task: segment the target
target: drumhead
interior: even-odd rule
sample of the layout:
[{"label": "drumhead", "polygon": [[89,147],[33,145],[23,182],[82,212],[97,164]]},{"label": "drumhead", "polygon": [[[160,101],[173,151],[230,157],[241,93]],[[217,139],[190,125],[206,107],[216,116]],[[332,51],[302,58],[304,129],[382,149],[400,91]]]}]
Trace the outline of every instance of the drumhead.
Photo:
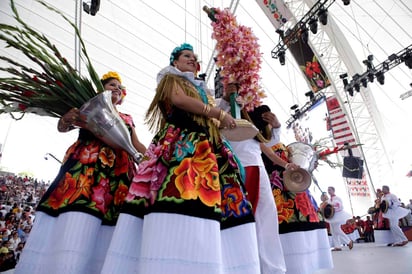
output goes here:
[{"label": "drumhead", "polygon": [[297,193],[306,191],[309,187],[311,183],[311,176],[308,171],[305,170],[301,168],[297,168],[299,169],[291,170],[285,170],[283,174],[283,179],[284,185],[285,187],[288,191]]},{"label": "drumhead", "polygon": [[387,212],[389,208],[389,204],[387,200],[382,200],[381,204],[380,205],[380,210],[384,213],[386,213]]},{"label": "drumhead", "polygon": [[327,204],[326,206],[322,208],[322,215],[323,215],[325,219],[331,219],[334,215],[334,208],[331,204]]},{"label": "drumhead", "polygon": [[249,139],[253,139],[257,134],[259,132],[258,130],[253,124],[246,120],[242,119],[235,119],[236,125],[237,126],[233,129],[225,128],[220,129],[221,134],[226,138],[231,141],[241,141]]},{"label": "drumhead", "polygon": [[377,212],[379,210],[373,206],[369,208],[367,212],[369,213],[367,214],[373,214]]}]

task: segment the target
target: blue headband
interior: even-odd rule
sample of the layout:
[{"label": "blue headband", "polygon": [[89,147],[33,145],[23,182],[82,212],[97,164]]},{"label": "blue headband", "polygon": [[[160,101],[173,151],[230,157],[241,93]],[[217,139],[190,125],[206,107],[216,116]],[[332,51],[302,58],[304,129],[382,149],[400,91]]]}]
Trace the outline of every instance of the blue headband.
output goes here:
[{"label": "blue headband", "polygon": [[193,46],[187,43],[184,43],[178,47],[174,48],[170,56],[170,65],[173,65],[174,60],[176,60],[178,53],[179,53],[184,50],[188,50],[193,51]]}]

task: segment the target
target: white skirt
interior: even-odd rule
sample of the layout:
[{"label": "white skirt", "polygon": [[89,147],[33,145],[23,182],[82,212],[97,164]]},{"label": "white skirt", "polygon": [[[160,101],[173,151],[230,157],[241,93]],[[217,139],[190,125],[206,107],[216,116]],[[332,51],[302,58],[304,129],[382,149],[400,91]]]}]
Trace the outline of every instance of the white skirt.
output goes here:
[{"label": "white skirt", "polygon": [[398,206],[397,207],[393,207],[388,209],[386,213],[383,213],[383,217],[394,220],[398,220],[404,217],[408,214],[409,210],[405,208]]},{"label": "white skirt", "polygon": [[335,212],[332,218],[331,218],[326,221],[332,224],[335,223],[343,224],[346,224],[347,220],[352,219],[352,215],[347,212],[342,210],[342,211]]},{"label": "white skirt", "polygon": [[120,214],[106,258],[102,273],[113,274],[130,274],[134,273],[145,274],[194,274],[227,274],[231,273],[242,274],[260,274],[255,223],[249,223],[222,230],[218,221],[176,214],[160,213],[151,213],[142,219],[126,214]]},{"label": "white skirt", "polygon": [[286,274],[311,274],[320,269],[333,269],[333,261],[327,231],[326,229],[314,229],[316,230],[291,232],[282,234],[279,235],[282,243],[283,251],[286,263]]},{"label": "white skirt", "polygon": [[15,274],[89,274],[100,273],[109,244],[114,230],[114,226],[101,226],[101,220],[91,215],[80,212],[69,212],[61,214],[57,217],[50,216],[42,212],[38,211],[36,214],[36,219],[20,258],[15,270]]}]

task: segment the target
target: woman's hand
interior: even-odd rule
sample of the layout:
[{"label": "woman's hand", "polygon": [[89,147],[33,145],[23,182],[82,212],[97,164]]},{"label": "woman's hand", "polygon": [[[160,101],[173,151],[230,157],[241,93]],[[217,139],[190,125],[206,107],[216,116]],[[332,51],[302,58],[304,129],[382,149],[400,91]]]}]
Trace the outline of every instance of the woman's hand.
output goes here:
[{"label": "woman's hand", "polygon": [[299,165],[294,164],[296,163],[287,163],[284,168],[287,170],[294,170],[300,168]]},{"label": "woman's hand", "polygon": [[222,110],[220,110],[220,118],[219,116],[220,123],[220,127],[223,128],[227,128],[232,129],[236,128],[236,124],[235,120],[230,114],[225,112]]},{"label": "woman's hand", "polygon": [[245,101],[242,97],[238,96],[237,96],[235,100],[236,100],[236,102],[239,106],[240,109],[243,109],[245,105]]},{"label": "woman's hand", "polygon": [[271,112],[266,112],[262,114],[262,119],[269,124],[274,128],[279,128],[281,125],[275,114]]},{"label": "woman's hand", "polygon": [[86,117],[80,113],[80,112],[77,108],[73,108],[70,110],[65,114],[61,117],[58,123],[58,130],[61,132],[66,132],[71,130],[75,128],[76,127],[85,127],[87,123],[86,122]]}]

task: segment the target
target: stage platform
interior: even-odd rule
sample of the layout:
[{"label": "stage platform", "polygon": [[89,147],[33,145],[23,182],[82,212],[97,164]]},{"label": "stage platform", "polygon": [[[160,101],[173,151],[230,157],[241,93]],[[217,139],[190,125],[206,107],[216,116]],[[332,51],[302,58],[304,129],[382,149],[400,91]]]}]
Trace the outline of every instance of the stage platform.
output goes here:
[{"label": "stage platform", "polygon": [[332,252],[334,268],[317,271],[313,274],[394,274],[408,274],[412,273],[412,242],[410,241],[406,246],[400,247],[387,247],[386,244],[368,243],[354,243],[354,247],[351,251],[345,246],[342,251]]}]

